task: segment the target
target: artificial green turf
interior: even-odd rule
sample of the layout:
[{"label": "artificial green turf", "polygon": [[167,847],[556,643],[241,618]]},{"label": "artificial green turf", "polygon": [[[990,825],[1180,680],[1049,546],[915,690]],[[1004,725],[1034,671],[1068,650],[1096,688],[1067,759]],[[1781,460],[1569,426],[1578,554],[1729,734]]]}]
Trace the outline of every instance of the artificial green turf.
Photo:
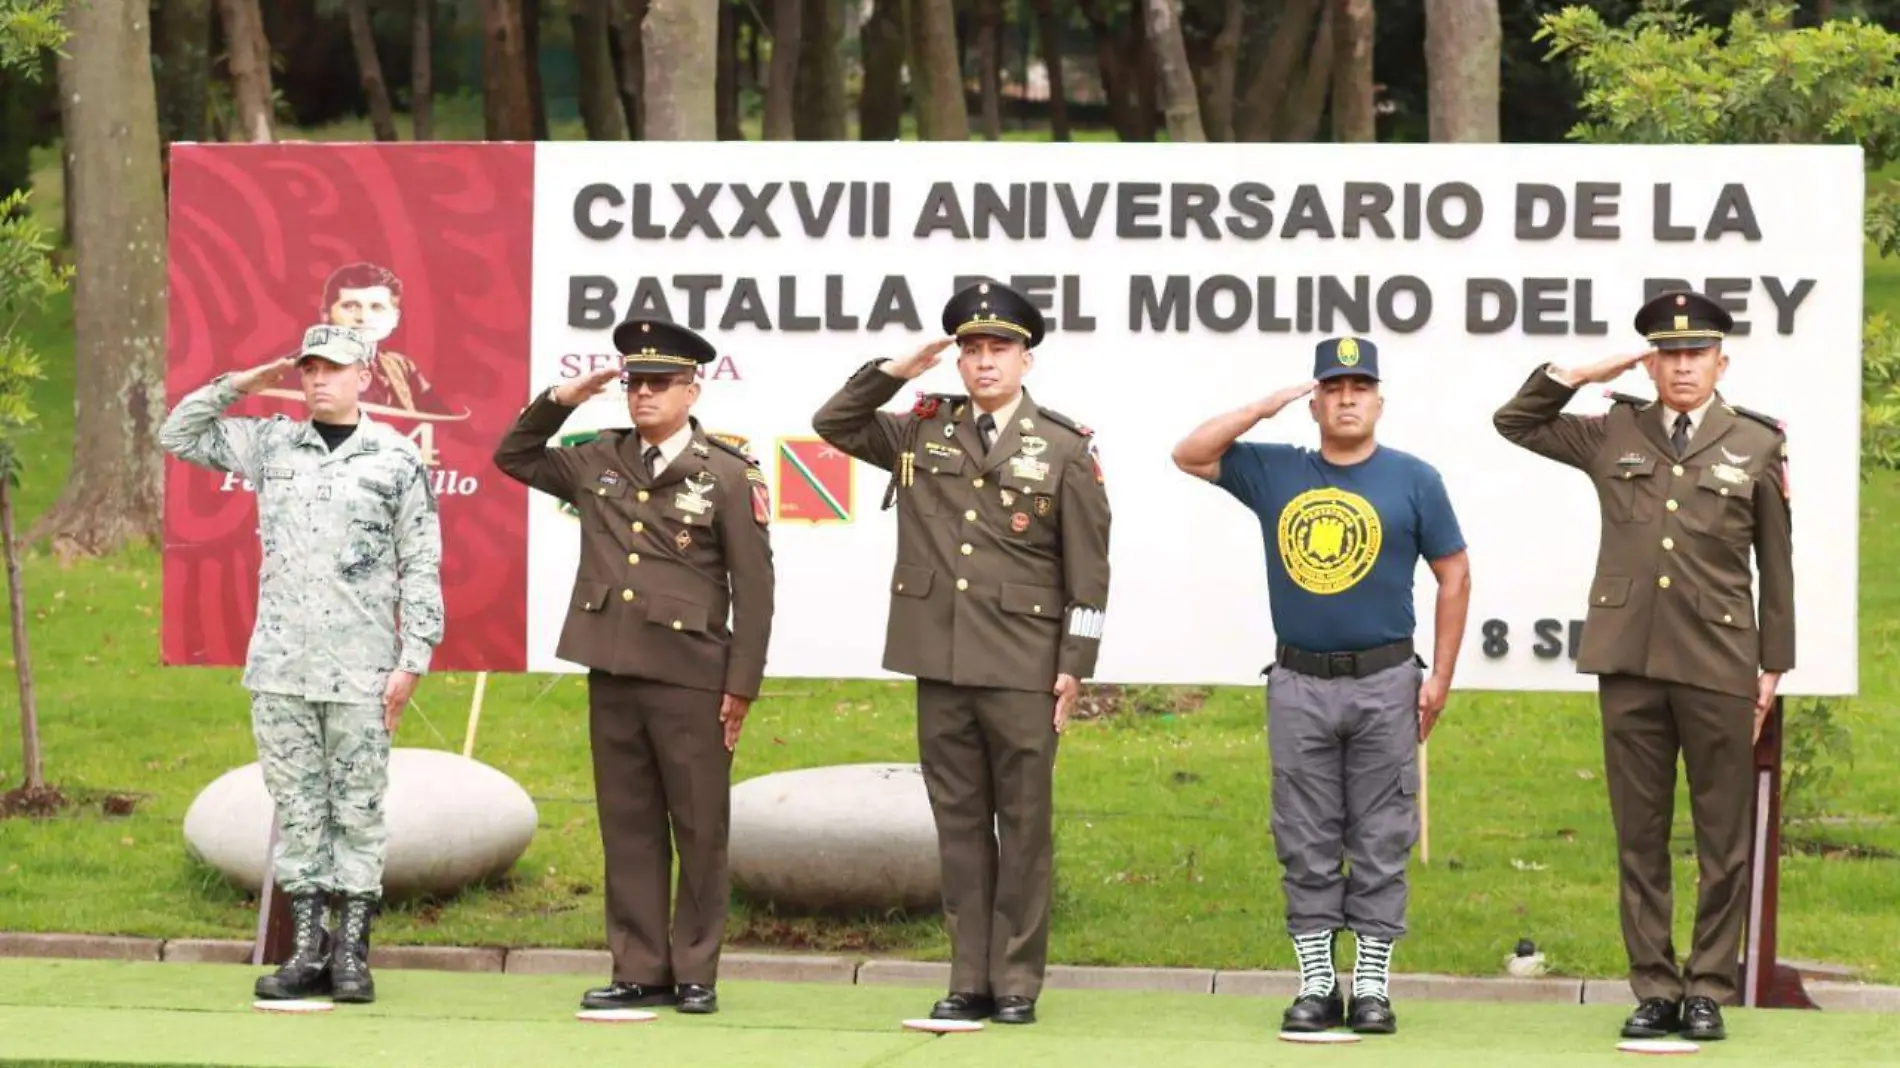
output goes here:
[{"label": "artificial green turf", "polygon": [[[687,1018],[663,1009],[652,1023],[609,1026],[577,1023],[572,1016],[586,977],[536,977],[385,969],[377,975],[379,1001],[318,1016],[270,1016],[251,1009],[252,968],[229,966],[0,959],[0,1064],[225,1065],[314,1068],[398,1065],[408,1068],[508,1068],[634,1062],[644,1065],[951,1068],[1017,1064],[1051,1068],[1296,1065],[1337,1058],[1354,1065],[1405,1065],[1409,1068],[1474,1068],[1633,1063],[1613,1048],[1625,1006],[1400,1002],[1401,1034],[1338,1047],[1295,1047],[1275,1039],[1280,999],[1204,995],[1050,990],[1039,1002],[1040,1022],[1028,1028],[991,1025],[981,1033],[935,1037],[900,1030],[901,1019],[922,1015],[938,992],[929,988],[730,982],[721,984],[721,1014]],[[1888,1014],[1727,1010],[1731,1039],[1704,1046],[1694,1065],[1900,1064],[1900,1019]]]}]

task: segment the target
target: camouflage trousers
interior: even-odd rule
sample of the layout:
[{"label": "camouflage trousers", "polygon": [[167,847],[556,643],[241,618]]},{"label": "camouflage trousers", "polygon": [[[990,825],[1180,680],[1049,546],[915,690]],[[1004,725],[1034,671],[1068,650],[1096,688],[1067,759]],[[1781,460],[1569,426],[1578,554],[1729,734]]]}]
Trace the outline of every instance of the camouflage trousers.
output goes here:
[{"label": "camouflage trousers", "polygon": [[380,896],[387,836],[384,810],[390,743],[380,704],[309,702],[287,694],[253,693],[252,722],[260,766],[280,824],[279,843],[272,857],[274,885],[288,896],[314,892]]}]

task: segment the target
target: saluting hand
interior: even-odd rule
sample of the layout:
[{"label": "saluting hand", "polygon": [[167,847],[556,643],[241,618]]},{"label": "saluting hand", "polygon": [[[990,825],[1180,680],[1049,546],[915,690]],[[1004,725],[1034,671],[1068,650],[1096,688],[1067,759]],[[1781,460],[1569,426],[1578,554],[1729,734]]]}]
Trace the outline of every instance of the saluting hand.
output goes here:
[{"label": "saluting hand", "polygon": [[1754,710],[1754,726],[1752,744],[1758,744],[1767,718],[1774,705],[1780,675],[1778,673],[1764,672],[1758,680],[1758,692]]},{"label": "saluting hand", "polygon": [[620,370],[614,366],[595,370],[579,378],[557,386],[552,394],[552,399],[566,407],[576,407],[599,394],[621,374]]},{"label": "saluting hand", "polygon": [[1262,420],[1271,418],[1290,403],[1312,392],[1317,387],[1317,379],[1310,379],[1304,382],[1281,389],[1258,402],[1256,406],[1257,417]]},{"label": "saluting hand", "polygon": [[749,711],[750,700],[730,694],[724,694],[722,699],[719,717],[723,727],[725,747],[730,751],[734,750],[741,731],[744,720]]},{"label": "saluting hand", "polygon": [[1558,370],[1575,385],[1607,383],[1619,377],[1637,364],[1656,354],[1654,349],[1634,354],[1615,356],[1569,371]]},{"label": "saluting hand", "polygon": [[1079,697],[1079,682],[1074,676],[1067,674],[1059,674],[1053,689],[1056,699],[1053,721],[1054,731],[1059,734],[1063,731],[1067,721]]},{"label": "saluting hand", "polygon": [[252,394],[275,385],[297,362],[294,357],[284,357],[258,366],[235,375],[232,380],[232,384],[241,394]]},{"label": "saluting hand", "polygon": [[909,356],[891,361],[886,370],[901,379],[914,379],[940,362],[940,354],[956,342],[954,337],[943,337],[929,343]]}]

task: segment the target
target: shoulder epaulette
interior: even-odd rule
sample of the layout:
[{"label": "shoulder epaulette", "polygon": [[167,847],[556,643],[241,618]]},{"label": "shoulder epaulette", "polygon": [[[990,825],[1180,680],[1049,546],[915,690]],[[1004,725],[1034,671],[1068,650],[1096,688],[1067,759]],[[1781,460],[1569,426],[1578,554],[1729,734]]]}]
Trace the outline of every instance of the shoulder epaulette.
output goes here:
[{"label": "shoulder epaulette", "polygon": [[1606,390],[1605,395],[1615,404],[1627,404],[1641,409],[1655,403],[1651,400],[1616,391]]},{"label": "shoulder epaulette", "polygon": [[746,439],[733,435],[725,435],[708,433],[707,438],[709,442],[721,449],[739,458],[748,464],[756,466],[758,461],[744,449],[743,444]]},{"label": "shoulder epaulette", "polygon": [[1746,417],[1768,427],[1779,435],[1785,434],[1785,424],[1780,420],[1768,415],[1748,409],[1738,405],[1729,404],[1725,406],[1733,413]]},{"label": "shoulder epaulette", "polygon": [[1093,431],[1058,412],[1045,408],[1040,408],[1040,414],[1051,421],[1085,438],[1092,436]]}]

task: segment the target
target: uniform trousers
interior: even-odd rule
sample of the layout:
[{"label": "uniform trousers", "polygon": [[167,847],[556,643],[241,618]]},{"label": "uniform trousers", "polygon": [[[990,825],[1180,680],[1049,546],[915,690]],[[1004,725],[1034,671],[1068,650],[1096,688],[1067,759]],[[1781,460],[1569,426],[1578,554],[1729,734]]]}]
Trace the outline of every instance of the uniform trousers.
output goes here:
[{"label": "uniform trousers", "polygon": [[1038,997],[1044,978],[1051,906],[1053,771],[1058,739],[1053,727],[1055,700],[1051,692],[965,687],[920,678],[917,683],[917,729],[922,770],[938,834],[945,924],[953,951],[950,991],[1001,996]]},{"label": "uniform trousers", "polygon": [[[725,748],[719,714],[723,694],[595,671],[589,673],[590,742],[605,869],[605,915],[614,981],[658,986],[715,983],[729,902],[728,850],[731,752]],[[678,853],[677,901],[672,901],[674,848]]]},{"label": "uniform trousers", "polygon": [[[1598,678],[1606,777],[1618,845],[1620,919],[1634,996],[1678,1000],[1686,994],[1711,997],[1720,1004],[1738,1004],[1739,956],[1748,905],[1753,784],[1753,701],[1746,697],[1628,675],[1608,675]],[[1676,788],[1678,751],[1686,765],[1699,867],[1698,894],[1692,946],[1685,969],[1679,970],[1672,933],[1673,907],[1670,843]]]},{"label": "uniform trousers", "polygon": [[382,704],[313,702],[285,694],[253,692],[251,704],[252,727],[265,784],[275,806],[280,835],[272,861],[274,886],[288,896],[330,892],[380,898],[387,838],[384,807],[390,744]]},{"label": "uniform trousers", "polygon": [[1293,936],[1349,928],[1359,935],[1396,940],[1406,932],[1407,864],[1418,835],[1418,696],[1424,672],[1414,660],[1361,677],[1320,678],[1275,665],[1268,677],[1268,744],[1272,768],[1271,827],[1283,876],[1287,931]]}]

